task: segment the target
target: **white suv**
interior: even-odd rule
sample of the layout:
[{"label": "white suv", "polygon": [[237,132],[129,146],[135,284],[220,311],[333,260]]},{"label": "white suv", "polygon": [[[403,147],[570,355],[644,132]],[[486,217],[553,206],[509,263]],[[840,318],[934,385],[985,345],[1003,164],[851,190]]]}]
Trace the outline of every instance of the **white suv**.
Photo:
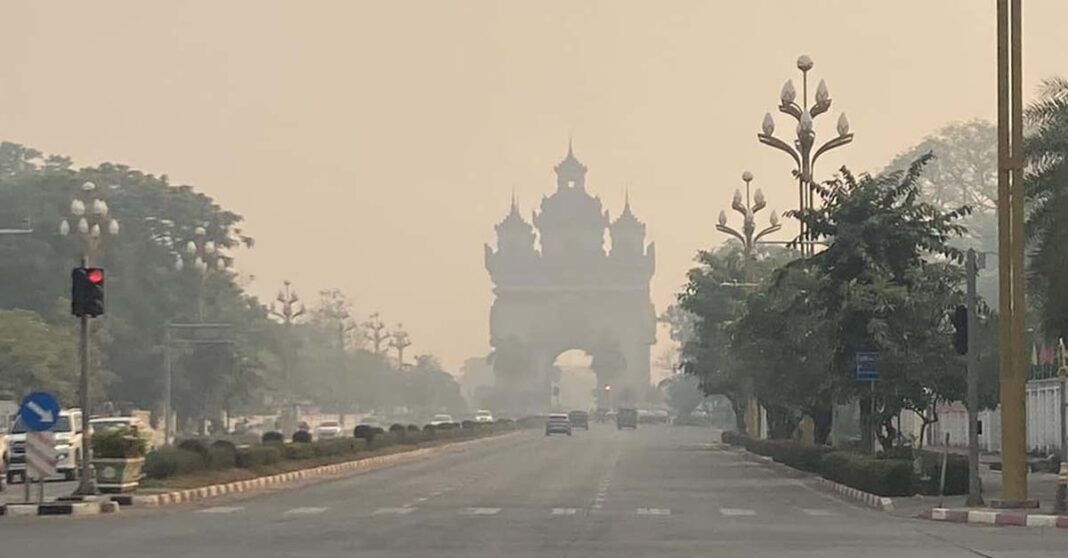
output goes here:
[{"label": "white suv", "polygon": [[[81,426],[82,412],[77,409],[69,409],[60,412],[59,416],[52,430],[55,436],[55,447],[57,462],[57,473],[62,474],[66,480],[73,480],[77,477],[83,453],[83,438]],[[25,450],[26,430],[20,420],[16,420],[8,436],[9,452],[9,461],[6,477],[9,485],[17,475],[24,482],[26,477]]]},{"label": "white suv", "polygon": [[495,422],[491,412],[488,410],[478,410],[475,415],[474,420],[479,423],[490,423]]}]

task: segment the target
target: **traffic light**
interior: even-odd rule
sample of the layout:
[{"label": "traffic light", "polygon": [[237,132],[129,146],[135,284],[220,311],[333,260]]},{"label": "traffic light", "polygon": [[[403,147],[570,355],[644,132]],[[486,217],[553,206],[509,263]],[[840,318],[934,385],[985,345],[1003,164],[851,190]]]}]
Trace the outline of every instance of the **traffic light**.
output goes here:
[{"label": "traffic light", "polygon": [[953,344],[955,349],[958,354],[967,354],[968,350],[968,321],[967,308],[963,305],[958,305],[955,309],[951,321],[955,329]]},{"label": "traffic light", "polygon": [[72,295],[71,302],[73,315],[79,317],[87,316],[96,317],[104,314],[104,296],[105,292],[104,283],[104,270],[100,268],[90,268],[81,267],[72,269]]}]

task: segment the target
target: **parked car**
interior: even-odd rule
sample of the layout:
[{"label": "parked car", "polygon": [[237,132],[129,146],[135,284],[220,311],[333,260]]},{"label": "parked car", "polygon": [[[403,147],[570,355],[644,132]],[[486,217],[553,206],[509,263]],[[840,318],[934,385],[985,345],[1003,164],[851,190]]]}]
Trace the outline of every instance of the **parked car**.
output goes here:
[{"label": "parked car", "polygon": [[478,410],[475,415],[474,420],[479,423],[490,423],[495,422],[492,413],[488,410]]},{"label": "parked car", "polygon": [[567,414],[559,413],[553,413],[548,416],[545,428],[545,435],[548,436],[554,433],[561,433],[570,436],[572,435],[572,426]]},{"label": "parked car", "polygon": [[638,413],[636,409],[623,408],[618,410],[616,417],[616,423],[618,429],[628,428],[633,429],[637,429],[638,425]]},{"label": "parked car", "polygon": [[[54,439],[57,462],[56,470],[67,480],[74,480],[78,475],[83,453],[83,436],[81,427],[82,413],[79,409],[69,409],[60,412],[52,431],[55,435]],[[20,420],[16,420],[9,436],[9,464],[5,475],[9,484],[17,477],[24,482],[26,478],[25,444],[27,430]]]},{"label": "parked car", "polygon": [[568,413],[568,417],[571,423],[573,428],[581,428],[585,430],[589,430],[589,414],[587,411],[577,410],[573,410]]},{"label": "parked car", "polygon": [[341,437],[342,433],[342,429],[338,421],[323,421],[316,427],[316,437],[321,440],[324,439],[329,439]]},{"label": "parked car", "polygon": [[453,417],[448,414],[437,414],[432,417],[430,424],[432,426],[439,426],[443,424],[450,424],[454,422]]}]

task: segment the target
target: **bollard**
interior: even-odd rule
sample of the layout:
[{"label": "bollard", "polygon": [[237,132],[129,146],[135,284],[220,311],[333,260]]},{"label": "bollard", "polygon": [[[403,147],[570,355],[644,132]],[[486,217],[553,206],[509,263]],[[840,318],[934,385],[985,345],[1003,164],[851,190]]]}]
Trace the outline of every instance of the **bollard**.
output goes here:
[{"label": "bollard", "polygon": [[1062,461],[1060,465],[1054,508],[1054,512],[1058,514],[1064,514],[1068,513],[1068,462]]}]

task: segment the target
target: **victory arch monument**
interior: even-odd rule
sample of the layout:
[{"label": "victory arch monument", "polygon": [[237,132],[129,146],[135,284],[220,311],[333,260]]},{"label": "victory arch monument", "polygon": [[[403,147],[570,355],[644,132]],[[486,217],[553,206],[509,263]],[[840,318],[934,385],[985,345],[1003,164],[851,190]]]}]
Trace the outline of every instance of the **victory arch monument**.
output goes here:
[{"label": "victory arch monument", "polygon": [[557,355],[576,348],[590,355],[597,382],[594,395],[598,407],[606,408],[640,404],[645,398],[650,386],[650,351],[655,339],[656,316],[648,287],[655,268],[655,244],[645,245],[645,225],[636,218],[627,199],[619,216],[613,220],[598,198],[588,193],[586,179],[587,168],[576,158],[570,146],[566,158],[554,167],[556,178],[555,192],[541,200],[540,210],[532,212],[532,224],[522,217],[514,196],[509,213],[496,227],[497,249],[485,245],[485,264],[494,285],[495,300],[490,313],[491,359],[494,368],[496,405],[515,411],[545,411],[552,403],[554,386],[560,372],[554,365]]}]

